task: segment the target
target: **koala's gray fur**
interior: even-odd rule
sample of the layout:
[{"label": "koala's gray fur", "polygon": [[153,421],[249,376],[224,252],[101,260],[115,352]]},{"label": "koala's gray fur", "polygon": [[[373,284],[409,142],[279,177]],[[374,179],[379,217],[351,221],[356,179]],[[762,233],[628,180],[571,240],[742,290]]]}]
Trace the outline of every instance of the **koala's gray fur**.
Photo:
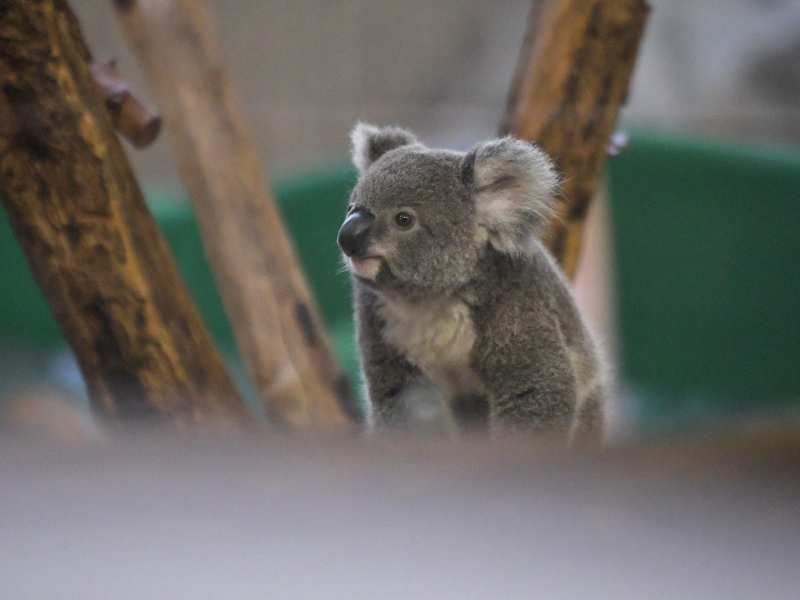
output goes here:
[{"label": "koala's gray fur", "polygon": [[[339,238],[354,285],[357,340],[374,426],[410,426],[420,406],[431,408],[431,391],[445,399],[451,420],[462,425],[497,429],[562,432],[572,437],[600,433],[605,386],[603,365],[594,340],[584,324],[562,273],[536,236],[547,227],[558,179],[546,155],[533,145],[509,137],[480,144],[465,154],[426,148],[407,130],[359,124],[353,132],[353,161],[360,173]],[[413,216],[413,227],[403,231],[394,219],[400,211]],[[409,221],[401,215],[398,222],[405,226]]]}]

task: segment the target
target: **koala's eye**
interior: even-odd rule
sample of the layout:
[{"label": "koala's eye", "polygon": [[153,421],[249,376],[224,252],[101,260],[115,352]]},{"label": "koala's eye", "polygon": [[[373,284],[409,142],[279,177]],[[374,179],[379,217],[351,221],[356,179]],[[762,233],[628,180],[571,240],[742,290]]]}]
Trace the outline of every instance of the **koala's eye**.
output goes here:
[{"label": "koala's eye", "polygon": [[415,217],[410,213],[405,211],[401,211],[396,214],[394,218],[394,223],[397,228],[401,230],[408,230],[412,228],[415,223]]},{"label": "koala's eye", "polygon": [[349,213],[354,208],[354,204],[352,203],[350,203],[347,208],[347,212]]}]

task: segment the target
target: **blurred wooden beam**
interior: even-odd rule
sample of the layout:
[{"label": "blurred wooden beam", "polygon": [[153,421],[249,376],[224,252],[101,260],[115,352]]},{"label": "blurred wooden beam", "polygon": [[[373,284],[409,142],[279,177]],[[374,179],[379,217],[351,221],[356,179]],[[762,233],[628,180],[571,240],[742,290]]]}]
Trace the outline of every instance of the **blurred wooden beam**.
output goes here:
[{"label": "blurred wooden beam", "polygon": [[36,280],[80,366],[95,410],[112,421],[149,417],[179,425],[228,430],[251,420],[178,274],[162,236],[147,207],[105,109],[102,96],[89,75],[89,55],[75,17],[65,2],[57,0],[17,0],[4,3],[0,15],[0,194],[10,222]]},{"label": "blurred wooden beam", "polygon": [[114,0],[122,28],[137,57],[164,114],[165,125],[176,155],[178,167],[194,202],[209,258],[246,367],[270,414],[285,424],[301,428],[340,429],[358,415],[354,394],[335,361],[326,332],[282,224],[281,217],[267,189],[257,149],[227,73],[209,15],[200,0]]},{"label": "blurred wooden beam", "polygon": [[645,0],[543,0],[534,7],[501,128],[502,132],[535,142],[542,146],[555,161],[563,179],[557,213],[546,242],[569,277],[575,276],[580,252],[582,231],[589,204],[595,192],[619,109],[626,99],[630,80],[649,9]]},{"label": "blurred wooden beam", "polygon": [[528,24],[506,101],[506,104],[500,127],[500,135],[513,135],[519,119],[518,111],[524,84],[530,68],[539,25],[546,8],[553,0],[532,0],[528,18]]}]

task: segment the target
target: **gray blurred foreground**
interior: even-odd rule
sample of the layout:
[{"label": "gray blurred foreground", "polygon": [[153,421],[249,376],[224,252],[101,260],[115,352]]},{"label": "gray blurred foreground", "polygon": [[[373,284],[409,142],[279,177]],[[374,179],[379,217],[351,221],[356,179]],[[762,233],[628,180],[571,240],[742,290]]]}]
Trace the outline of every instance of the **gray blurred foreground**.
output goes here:
[{"label": "gray blurred foreground", "polygon": [[244,440],[170,440],[143,436],[77,448],[0,437],[0,599],[226,599],[279,598],[412,599],[690,599],[798,599],[800,575],[800,434],[791,432],[782,436],[712,443],[629,447],[594,458],[560,455],[528,441],[341,440],[276,437]]}]

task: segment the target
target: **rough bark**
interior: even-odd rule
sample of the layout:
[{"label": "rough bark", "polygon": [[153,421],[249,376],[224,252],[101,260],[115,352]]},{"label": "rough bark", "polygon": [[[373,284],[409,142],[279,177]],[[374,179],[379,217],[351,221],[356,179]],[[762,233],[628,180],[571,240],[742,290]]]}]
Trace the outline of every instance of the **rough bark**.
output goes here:
[{"label": "rough bark", "polygon": [[249,415],[181,281],[165,243],[147,207],[103,105],[104,100],[89,73],[89,54],[74,16],[64,0],[19,0],[3,2],[0,12],[0,194],[13,229],[35,277],[80,365],[94,408],[112,422],[145,417],[182,426],[197,425],[211,429],[224,429],[251,421]]},{"label": "rough bark", "polygon": [[517,113],[524,85],[531,63],[539,24],[546,9],[554,0],[533,0],[528,17],[528,24],[506,101],[506,105],[499,130],[500,135],[513,135],[519,117]]},{"label": "rough bark", "polygon": [[246,367],[270,414],[290,426],[336,429],[346,425],[357,412],[354,397],[332,354],[326,332],[282,224],[281,217],[267,189],[257,150],[225,69],[209,14],[199,0],[114,0],[123,30],[136,54],[160,106],[181,174],[193,199],[208,255]]},{"label": "rough bark", "polygon": [[572,278],[577,267],[583,227],[589,204],[596,189],[610,138],[620,107],[624,103],[649,8],[644,0],[543,0],[542,7],[532,11],[529,27],[501,129],[506,133],[540,144],[556,162],[563,179],[557,213],[546,242],[568,275]]}]

